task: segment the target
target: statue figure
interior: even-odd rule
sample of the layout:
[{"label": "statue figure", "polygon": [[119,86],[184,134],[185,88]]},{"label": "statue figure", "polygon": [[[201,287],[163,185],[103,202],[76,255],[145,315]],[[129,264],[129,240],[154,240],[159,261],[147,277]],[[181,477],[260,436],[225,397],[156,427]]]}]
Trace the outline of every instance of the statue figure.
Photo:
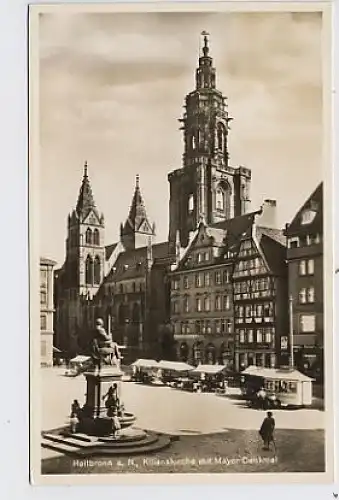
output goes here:
[{"label": "statue figure", "polygon": [[95,370],[96,371],[100,372],[102,364],[110,365],[114,364],[120,368],[120,361],[121,357],[118,346],[113,340],[111,334],[106,332],[103,321],[100,317],[96,322],[96,326],[93,337],[92,344],[91,355],[93,362]]}]

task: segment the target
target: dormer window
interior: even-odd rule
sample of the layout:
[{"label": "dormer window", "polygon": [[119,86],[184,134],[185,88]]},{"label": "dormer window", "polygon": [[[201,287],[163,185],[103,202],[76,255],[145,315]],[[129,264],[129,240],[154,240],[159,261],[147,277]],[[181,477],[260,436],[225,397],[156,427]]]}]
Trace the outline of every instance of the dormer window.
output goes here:
[{"label": "dormer window", "polygon": [[125,271],[127,271],[129,267],[128,264],[126,264],[123,266]]},{"label": "dormer window", "polygon": [[309,209],[303,212],[301,216],[301,224],[305,225],[308,224],[312,223],[317,213],[315,210]]},{"label": "dormer window", "polygon": [[299,237],[288,238],[288,248],[298,248],[300,245]]}]

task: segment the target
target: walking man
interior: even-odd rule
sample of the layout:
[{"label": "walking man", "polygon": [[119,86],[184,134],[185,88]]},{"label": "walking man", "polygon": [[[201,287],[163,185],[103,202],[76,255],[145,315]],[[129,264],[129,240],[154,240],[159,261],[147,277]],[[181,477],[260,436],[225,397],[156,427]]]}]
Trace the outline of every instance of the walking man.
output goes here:
[{"label": "walking man", "polygon": [[275,448],[274,436],[275,424],[275,420],[273,417],[272,412],[269,411],[260,428],[259,433],[263,441],[264,445],[263,449],[265,450],[269,450],[270,448],[270,443],[272,442]]}]

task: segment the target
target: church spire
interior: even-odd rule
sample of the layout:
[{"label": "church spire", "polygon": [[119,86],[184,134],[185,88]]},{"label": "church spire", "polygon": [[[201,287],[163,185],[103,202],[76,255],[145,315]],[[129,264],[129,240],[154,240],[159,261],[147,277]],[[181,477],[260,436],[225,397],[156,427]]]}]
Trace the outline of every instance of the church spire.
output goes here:
[{"label": "church spire", "polygon": [[140,179],[138,173],[136,176],[135,188],[133,197],[128,218],[134,228],[136,228],[139,226],[143,219],[147,219],[147,216],[145,207],[140,188]]},{"label": "church spire", "polygon": [[82,183],[80,190],[76,207],[76,214],[86,216],[90,209],[95,209],[96,207],[88,175],[88,165],[86,160],[84,166],[84,171]]},{"label": "church spire", "polygon": [[203,38],[202,56],[200,53],[199,61],[199,65],[196,71],[196,90],[201,89],[216,89],[216,71],[213,65],[213,60],[209,53],[210,50],[209,45],[209,33],[204,31],[200,34]]},{"label": "church spire", "polygon": [[130,208],[128,217],[124,225],[121,229],[121,239],[126,249],[131,247],[135,248],[139,246],[147,246],[148,241],[145,237],[154,236],[155,232],[153,227],[150,223],[147,215],[145,206],[140,189],[140,179],[138,173],[136,176],[135,187],[131,205]]}]

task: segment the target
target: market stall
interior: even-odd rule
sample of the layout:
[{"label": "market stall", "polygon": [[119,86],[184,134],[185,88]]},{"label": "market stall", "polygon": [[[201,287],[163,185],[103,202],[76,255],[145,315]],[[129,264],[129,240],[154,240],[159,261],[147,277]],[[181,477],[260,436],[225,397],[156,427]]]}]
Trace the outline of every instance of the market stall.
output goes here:
[{"label": "market stall", "polygon": [[312,387],[313,379],[294,369],[279,369],[250,366],[241,373],[244,378],[243,385],[243,391],[246,396],[262,388],[269,398],[274,395],[278,406],[308,406],[312,404]]},{"label": "market stall", "polygon": [[190,375],[195,378],[199,379],[200,389],[206,392],[217,391],[221,391],[225,392],[227,387],[225,377],[226,365],[205,365],[201,364],[192,371]]},{"label": "market stall", "polygon": [[76,376],[81,373],[87,369],[91,366],[91,358],[90,356],[78,355],[70,360],[69,364],[69,368],[66,370],[65,375],[68,376]]},{"label": "market stall", "polygon": [[150,383],[157,377],[158,367],[158,361],[151,359],[138,359],[131,365],[133,370],[132,380],[139,382],[146,383]]},{"label": "market stall", "polygon": [[165,384],[176,386],[176,385],[181,383],[179,379],[187,378],[189,374],[194,368],[194,367],[184,362],[170,361],[162,360],[158,363],[158,367],[160,371],[160,376],[162,380]]}]

